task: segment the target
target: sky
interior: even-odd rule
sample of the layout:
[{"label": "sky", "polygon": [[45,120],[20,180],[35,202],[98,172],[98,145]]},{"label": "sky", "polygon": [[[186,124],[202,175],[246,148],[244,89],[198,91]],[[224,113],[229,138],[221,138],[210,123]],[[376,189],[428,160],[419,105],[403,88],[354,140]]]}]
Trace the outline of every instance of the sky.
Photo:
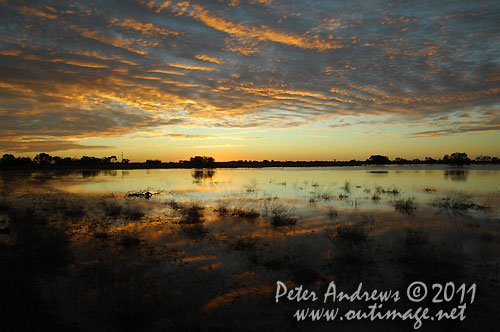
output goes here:
[{"label": "sky", "polygon": [[207,1],[102,0],[98,1],[19,1],[0,0],[0,152],[32,157],[41,152],[70,157],[123,155],[132,161],[151,159],[178,161],[197,155],[213,156],[216,161],[241,160],[363,160],[374,154],[408,158],[440,157],[457,151],[477,155],[500,155],[500,1],[378,1],[374,0],[302,1],[253,0]]}]

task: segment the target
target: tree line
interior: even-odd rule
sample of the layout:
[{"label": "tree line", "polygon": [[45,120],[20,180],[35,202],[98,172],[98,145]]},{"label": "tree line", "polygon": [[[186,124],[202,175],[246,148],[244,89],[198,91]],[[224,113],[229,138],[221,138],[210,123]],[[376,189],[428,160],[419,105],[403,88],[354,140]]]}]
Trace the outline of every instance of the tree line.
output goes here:
[{"label": "tree line", "polygon": [[26,157],[17,157],[11,154],[4,154],[0,160],[0,169],[114,169],[149,168],[220,168],[243,167],[315,167],[338,166],[382,165],[399,164],[442,164],[456,166],[462,166],[472,164],[500,164],[499,157],[485,156],[481,155],[471,160],[465,152],[455,152],[455,153],[447,154],[440,159],[436,159],[429,157],[422,159],[414,159],[410,160],[398,157],[392,160],[388,157],[383,155],[373,155],[363,161],[358,160],[340,161],[335,160],[331,161],[285,161],[265,160],[261,161],[249,160],[242,160],[223,162],[216,162],[213,157],[205,156],[196,156],[192,157],[188,160],[181,160],[178,162],[163,162],[159,159],[147,160],[143,163],[131,162],[127,159],[118,160],[115,156],[104,157],[100,158],[94,157],[84,156],[79,159],[66,157],[52,156],[46,153],[37,154],[34,158]]}]

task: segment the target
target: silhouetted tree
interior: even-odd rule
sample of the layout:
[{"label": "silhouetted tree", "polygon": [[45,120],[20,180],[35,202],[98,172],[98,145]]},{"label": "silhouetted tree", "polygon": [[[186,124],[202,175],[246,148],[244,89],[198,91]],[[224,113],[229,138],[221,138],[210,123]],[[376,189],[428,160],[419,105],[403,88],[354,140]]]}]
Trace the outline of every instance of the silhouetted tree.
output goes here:
[{"label": "silhouetted tree", "polygon": [[373,155],[365,161],[369,164],[374,164],[378,165],[387,164],[391,161],[389,159],[387,156],[377,155]]},{"label": "silhouetted tree", "polygon": [[83,165],[91,165],[93,162],[93,158],[91,157],[86,156],[82,156],[80,160],[80,163]]},{"label": "silhouetted tree", "polygon": [[475,158],[476,161],[484,163],[488,163],[492,161],[492,157],[490,156],[486,156],[480,155]]},{"label": "silhouetted tree", "polygon": [[32,164],[32,160],[28,157],[20,157],[16,158],[14,155],[10,154],[4,154],[0,160],[0,166],[3,168],[16,168],[14,169],[22,168],[26,168],[31,166]]},{"label": "silhouetted tree", "polygon": [[213,157],[203,156],[196,156],[190,158],[190,163],[191,163],[193,167],[200,168],[212,167],[215,161]]},{"label": "silhouetted tree", "polygon": [[15,165],[16,161],[16,159],[14,155],[10,154],[5,154],[1,157],[3,158],[0,160],[2,166],[6,167],[10,167]]},{"label": "silhouetted tree", "polygon": [[116,156],[111,156],[103,158],[103,162],[107,164],[108,163],[113,163],[117,161],[117,160]]},{"label": "silhouetted tree", "polygon": [[53,162],[53,157],[50,155],[46,153],[41,153],[37,155],[36,155],[33,160],[36,163],[40,165],[45,165],[52,164]]},{"label": "silhouetted tree", "polygon": [[462,153],[456,152],[449,155],[451,156],[446,155],[442,158],[444,162],[454,166],[462,166],[468,164],[470,164],[471,160],[468,157],[466,153]]},{"label": "silhouetted tree", "polygon": [[66,157],[62,159],[61,164],[66,165],[68,166],[73,164],[74,162],[74,160],[69,157]]},{"label": "silhouetted tree", "polygon": [[397,156],[394,160],[395,162],[399,164],[403,164],[408,163],[408,160],[404,158],[398,157]]}]

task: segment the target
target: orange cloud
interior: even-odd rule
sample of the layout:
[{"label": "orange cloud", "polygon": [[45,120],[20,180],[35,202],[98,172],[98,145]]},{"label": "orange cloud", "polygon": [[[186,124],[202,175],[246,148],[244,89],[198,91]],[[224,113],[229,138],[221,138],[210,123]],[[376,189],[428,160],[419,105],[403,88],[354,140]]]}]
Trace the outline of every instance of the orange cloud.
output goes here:
[{"label": "orange cloud", "polygon": [[109,37],[102,34],[96,31],[91,30],[74,24],[70,24],[69,27],[73,30],[77,32],[81,35],[86,38],[93,39],[98,41],[115,47],[122,48],[127,50],[138,54],[143,55],[147,54],[147,52],[131,47],[132,43],[131,41],[117,37]]},{"label": "orange cloud", "polygon": [[347,47],[344,44],[337,42],[320,39],[318,36],[311,36],[301,35],[274,30],[268,26],[252,27],[241,24],[235,24],[223,18],[212,15],[209,11],[198,5],[192,5],[193,9],[188,14],[198,19],[210,27],[239,37],[252,38],[263,41],[271,41],[307,49],[316,49],[322,51]]},{"label": "orange cloud", "polygon": [[0,141],[0,150],[3,151],[16,152],[20,153],[27,152],[39,152],[41,151],[50,152],[67,150],[98,149],[109,149],[114,147],[108,146],[99,146],[81,145],[78,141],[64,140],[17,140],[19,141],[12,140],[7,141]]},{"label": "orange cloud", "polygon": [[22,54],[22,51],[20,50],[2,50],[4,51],[0,51],[0,55],[13,56],[18,56]]},{"label": "orange cloud", "polygon": [[142,76],[136,75],[132,77],[135,78],[142,79],[153,80],[161,80],[161,78],[152,76]]},{"label": "orange cloud", "polygon": [[209,89],[211,87],[204,85],[197,84],[183,83],[184,82],[162,80],[161,82],[165,84],[170,84],[175,85],[181,87],[192,87],[205,88]]},{"label": "orange cloud", "polygon": [[148,70],[148,72],[159,73],[165,74],[178,75],[184,75],[184,73],[180,72],[170,71],[159,69],[155,69],[153,70]]},{"label": "orange cloud", "polygon": [[70,51],[69,53],[77,55],[80,55],[88,57],[95,58],[101,60],[112,61],[116,61],[131,65],[137,65],[137,63],[124,59],[121,57],[115,55],[113,56],[105,56],[95,51]]},{"label": "orange cloud", "polygon": [[206,61],[214,63],[221,64],[225,63],[225,61],[221,59],[207,56],[205,55],[196,55],[195,58],[204,61]]},{"label": "orange cloud", "polygon": [[194,66],[178,64],[169,63],[168,65],[172,67],[184,69],[189,70],[194,70],[207,71],[211,71],[215,70],[215,68],[209,67],[198,66]]},{"label": "orange cloud", "polygon": [[54,62],[63,62],[66,64],[83,67],[94,68],[108,68],[108,66],[99,64],[85,62],[73,60],[64,60],[56,59],[58,60],[54,60]]},{"label": "orange cloud", "polygon": [[121,21],[116,18],[111,19],[111,24],[113,25],[135,30],[140,32],[146,35],[160,35],[164,36],[175,35],[179,35],[180,33],[176,31],[166,29],[155,25],[151,23],[143,23],[133,19],[126,19]]},{"label": "orange cloud", "polygon": [[23,6],[21,9],[21,12],[25,14],[32,15],[53,20],[57,18],[57,15],[43,12],[37,9],[28,7],[27,6]]}]

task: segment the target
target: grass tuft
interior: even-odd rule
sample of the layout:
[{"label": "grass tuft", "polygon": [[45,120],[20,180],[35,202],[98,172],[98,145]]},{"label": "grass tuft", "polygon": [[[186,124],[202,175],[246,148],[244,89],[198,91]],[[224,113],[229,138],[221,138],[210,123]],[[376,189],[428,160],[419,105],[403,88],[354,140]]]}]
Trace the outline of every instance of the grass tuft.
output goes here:
[{"label": "grass tuft", "polygon": [[402,199],[398,199],[394,201],[393,205],[396,210],[397,211],[404,214],[411,215],[416,211],[417,207],[417,205],[415,201],[415,198],[411,197],[410,198]]}]

